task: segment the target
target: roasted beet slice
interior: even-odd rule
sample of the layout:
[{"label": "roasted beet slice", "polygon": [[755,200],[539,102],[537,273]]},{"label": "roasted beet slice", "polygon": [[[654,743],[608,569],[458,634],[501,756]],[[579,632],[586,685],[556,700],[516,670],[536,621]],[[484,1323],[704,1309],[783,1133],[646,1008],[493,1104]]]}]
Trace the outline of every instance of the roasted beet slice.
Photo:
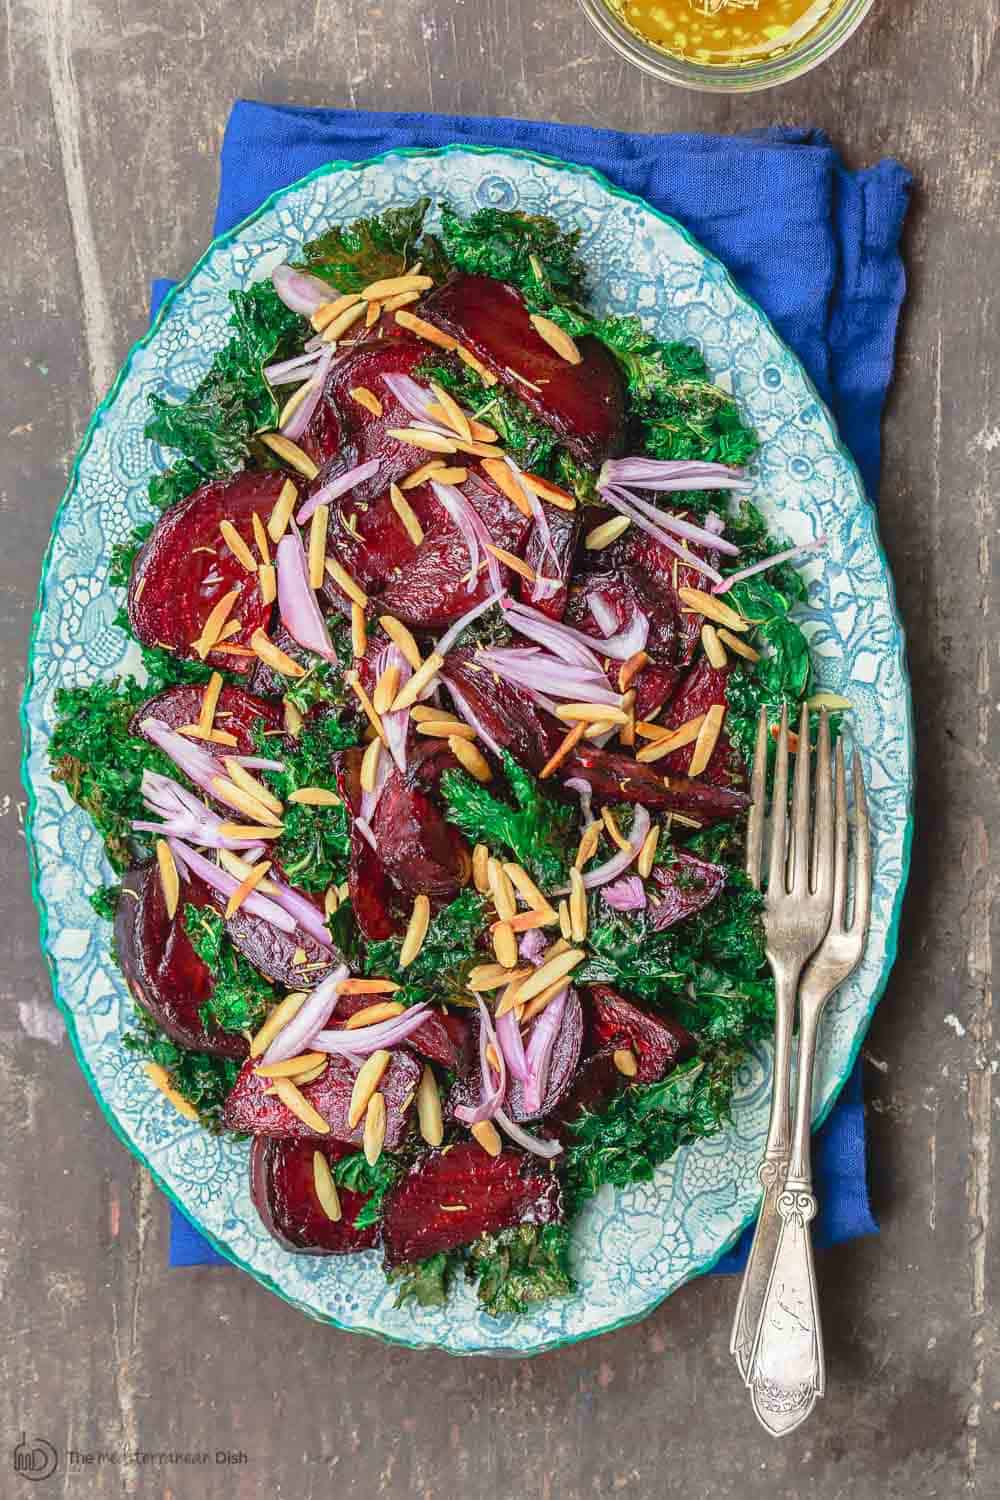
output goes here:
[{"label": "roasted beet slice", "polygon": [[[219,533],[220,522],[228,519],[252,551],[254,547],[252,517],[255,511],[266,522],[287,477],[275,471],[257,472],[243,471],[232,478],[207,484],[167,509],[135,560],[129,585],[127,607],[132,631],[143,644],[163,646],[183,657],[198,659],[194,647],[213,608],[231,591],[238,595],[228,617],[241,627],[225,644],[247,649],[253,632],[268,625],[273,607],[263,602],[257,574],[247,571]],[[247,673],[256,662],[256,657],[228,654],[224,649],[210,652],[207,661],[236,673]]]},{"label": "roasted beet slice", "polygon": [[[312,988],[319,984],[340,961],[340,955],[323,948],[308,934],[298,927],[292,935],[274,927],[264,919],[241,906],[226,922],[226,930],[235,947],[266,977],[289,989]],[[313,902],[321,916],[323,906],[307,893],[299,891],[300,895]],[[220,910],[224,909],[225,899],[213,895],[213,904]]]},{"label": "roasted beet slice", "polygon": [[674,667],[677,650],[677,621],[672,602],[662,591],[655,590],[642,576],[625,567],[617,570],[585,573],[573,587],[566,612],[566,623],[599,639],[604,633],[593,606],[597,601],[613,613],[616,631],[625,630],[632,622],[637,611],[646,618],[649,628],[645,649],[653,662],[664,667]]},{"label": "roasted beet slice", "polygon": [[317,1255],[345,1254],[371,1248],[378,1242],[379,1229],[376,1223],[357,1230],[353,1223],[370,1196],[338,1187],[342,1218],[334,1222],[327,1215],[315,1191],[314,1156],[319,1149],[331,1165],[349,1152],[348,1147],[315,1139],[294,1141],[258,1137],[253,1141],[250,1154],[250,1188],[252,1200],[267,1230],[284,1248],[295,1253]]},{"label": "roasted beet slice", "polygon": [[[546,1117],[552,1112],[569,1089],[576,1073],[583,1044],[584,1032],[583,1008],[575,990],[570,990],[562,1024],[553,1050],[545,1092],[540,1110],[529,1110],[525,1103],[523,1086],[517,1079],[509,1078],[504,1108],[515,1121],[526,1121]],[[455,1082],[447,1100],[446,1112],[449,1119],[453,1119],[456,1106],[479,1103],[480,1075],[478,1056],[479,1023],[474,1018],[468,1024],[472,1041],[465,1071]]]},{"label": "roasted beet slice", "polygon": [[535,703],[525,690],[494,678],[491,674],[477,666],[474,653],[463,647],[449,653],[441,675],[446,687],[452,683],[468,702],[472,712],[498,747],[509,750],[519,762],[534,772],[540,771],[566,734],[566,727]]},{"label": "roasted beet slice", "polygon": [[[265,1093],[270,1083],[254,1071],[254,1059],[247,1059],[225,1104],[224,1122],[225,1128],[283,1139],[327,1139],[304,1123],[275,1095]],[[347,1143],[359,1148],[362,1144],[364,1121],[352,1130],[348,1123],[348,1110],[357,1068],[345,1058],[331,1056],[324,1072],[318,1079],[301,1087],[302,1094],[330,1125],[329,1140]],[[391,1151],[399,1146],[407,1127],[411,1099],[421,1077],[421,1066],[409,1051],[395,1050],[378,1088],[385,1100],[387,1116],[385,1149]]]},{"label": "roasted beet slice", "polygon": [[[679,727],[716,705],[727,706],[726,686],[731,669],[728,665],[721,668],[714,667],[703,657],[691,670],[673,699],[661,722],[668,728]],[[746,773],[743,761],[729,739],[724,721],[710,760],[698,779],[711,787],[746,787]],[[693,742],[672,752],[657,762],[658,768],[671,778],[685,775],[689,769],[695,746]]]},{"label": "roasted beet slice", "polygon": [[574,751],[561,765],[557,773],[563,781],[572,777],[586,780],[599,801],[614,803],[628,802],[641,804],[653,812],[676,812],[697,820],[701,828],[737,816],[749,806],[749,797],[743,792],[730,787],[713,786],[700,779],[692,780],[682,776],[664,777],[658,774],[658,766],[642,764],[625,755],[604,750],[587,748]]},{"label": "roasted beet slice", "polygon": [[213,992],[212,973],[194,950],[182,920],[184,902],[205,905],[210,892],[199,880],[186,881],[182,887],[181,903],[173,919],[168,916],[162,884],[155,863],[132,869],[125,878],[115,922],[116,953],[132,995],[169,1037],[179,1045],[215,1055],[239,1058],[247,1056],[248,1043],[241,1034],[203,1025],[199,1012]]},{"label": "roasted beet slice", "polygon": [[493,1233],[518,1224],[544,1224],[559,1221],[563,1215],[560,1185],[546,1164],[510,1150],[492,1158],[474,1141],[462,1141],[444,1151],[434,1151],[422,1156],[388,1192],[383,1203],[382,1235],[388,1267],[414,1261],[473,1242],[483,1233]]},{"label": "roasted beet slice", "polygon": [[[467,1066],[472,1054],[470,1022],[459,1016],[431,1011],[422,1025],[407,1038],[407,1044],[423,1056],[451,1070],[460,1070]],[[376,1002],[380,996],[346,995],[338,1001],[335,1017],[330,1024],[332,1029],[340,1029],[352,1015]]]},{"label": "roasted beet slice", "polygon": [[651,877],[658,890],[658,896],[650,899],[648,915],[653,930],[661,931],[673,926],[688,916],[705,908],[719,895],[726,883],[726,871],[724,867],[701,859],[686,850],[678,849],[673,854],[669,864],[656,865]]},{"label": "roasted beet slice", "polygon": [[692,1055],[696,1048],[695,1038],[677,1022],[666,1016],[644,1011],[608,985],[592,985],[586,989],[587,1017],[591,1045],[595,1050],[629,1048],[636,1055],[638,1066],[635,1082],[649,1083],[660,1080],[679,1062]]},{"label": "roasted beet slice", "polygon": [[595,1053],[585,1059],[578,1068],[569,1087],[551,1114],[540,1123],[540,1133],[558,1139],[564,1143],[573,1139],[573,1132],[568,1128],[585,1113],[600,1113],[615,1095],[622,1092],[632,1081],[620,1072],[614,1061],[614,1048],[608,1048]]},{"label": "roasted beet slice", "polygon": [[[214,722],[216,728],[232,733],[237,741],[235,746],[207,746],[221,754],[249,755],[255,753],[254,730],[258,728],[279,732],[282,728],[282,712],[276,704],[236,686],[225,684],[220,693]],[[147,718],[159,718],[172,729],[197,723],[205,690],[202,685],[182,684],[168,689],[148,700],[134,716],[129,729],[134,734],[139,734],[142,721]]]},{"label": "roasted beet slice", "polygon": [[471,853],[463,836],[453,824],[447,822],[442,813],[428,795],[412,785],[397,771],[393,771],[384,786],[371,821],[378,854],[390,878],[398,889],[412,897],[424,893],[437,905],[453,900],[467,881],[471,870]]},{"label": "roasted beet slice", "polygon": [[542,339],[531,322],[527,306],[517,289],[486,276],[458,274],[427,298],[420,309],[429,321],[452,335],[515,390],[520,397],[558,433],[568,449],[583,462],[594,467],[620,449],[624,428],[624,384],[616,361],[604,345],[590,336],[576,341],[583,361],[572,366]]},{"label": "roasted beet slice", "polygon": [[[686,612],[676,590],[682,587],[705,588],[705,575],[681,561],[659,541],[633,525],[622,537],[602,554],[602,565],[631,571],[646,581],[654,593],[662,597],[676,617],[678,636],[676,661],[682,667],[692,661],[700,636],[702,620],[697,614]],[[713,567],[718,567],[719,555],[716,551],[692,545],[692,553]],[[683,510],[670,511],[677,519],[698,522],[699,518]]]},{"label": "roasted beet slice", "polygon": [[[414,421],[385,384],[385,374],[412,375],[414,368],[432,352],[429,345],[414,338],[395,337],[391,339],[373,337],[364,340],[335,360],[326,380],[323,396],[303,436],[297,441],[322,470],[315,484],[319,486],[344,468],[357,466],[374,458],[380,460],[380,470],[373,480],[351,493],[363,504],[418,467],[428,455],[389,436],[390,430],[408,428]],[[382,414],[378,417],[351,397],[351,389],[367,388],[382,403]]]},{"label": "roasted beet slice", "polygon": [[544,597],[534,599],[535,583],[522,577],[518,579],[520,598],[554,620],[561,620],[565,614],[576,549],[581,529],[580,510],[569,512],[542,501],[549,529],[551,550],[545,547],[541,533],[537,525],[531,529],[524,555],[525,561],[542,577],[560,579],[560,587]]}]

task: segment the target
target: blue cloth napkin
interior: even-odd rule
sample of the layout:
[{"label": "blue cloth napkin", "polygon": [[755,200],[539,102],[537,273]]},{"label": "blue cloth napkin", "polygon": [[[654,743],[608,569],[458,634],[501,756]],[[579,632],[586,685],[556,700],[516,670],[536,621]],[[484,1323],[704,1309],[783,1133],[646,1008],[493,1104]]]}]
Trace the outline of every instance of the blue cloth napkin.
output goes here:
[{"label": "blue cloth napkin", "polygon": [[[215,233],[222,233],[254,211],[268,195],[331,160],[360,161],[394,148],[444,146],[458,141],[529,150],[596,168],[615,183],[677,218],[725,263],[741,287],[760,305],[801,360],[833,413],[874,500],[879,476],[881,411],[892,373],[895,330],[905,287],[898,246],[911,182],[906,169],[890,159],[860,172],[847,170],[825,136],[816,130],[776,129],[749,136],[645,135],[512,119],[305,109],[239,101],[232,111],[223,144]],[[878,1231],[868,1199],[864,1111],[859,1061],[816,1141],[815,1167],[821,1210],[815,1229],[819,1246]],[[178,1266],[226,1263],[175,1207],[171,1219],[170,1265]],[[717,1265],[719,1271],[739,1271],[749,1247],[750,1230]],[[154,284],[154,313],[171,282]]]}]

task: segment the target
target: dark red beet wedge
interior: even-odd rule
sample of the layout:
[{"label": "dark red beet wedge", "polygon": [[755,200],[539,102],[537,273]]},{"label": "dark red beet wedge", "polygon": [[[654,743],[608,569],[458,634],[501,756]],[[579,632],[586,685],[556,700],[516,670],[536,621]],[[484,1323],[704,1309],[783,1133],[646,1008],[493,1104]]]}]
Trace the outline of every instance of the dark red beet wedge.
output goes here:
[{"label": "dark red beet wedge", "polygon": [[[168,509],[135,559],[126,603],[133,633],[144,645],[159,645],[185,658],[198,659],[194,646],[213,608],[230,592],[238,594],[228,619],[240,622],[240,630],[224,644],[247,648],[254,630],[267,627],[273,608],[263,601],[256,573],[248,572],[220,535],[220,523],[228,519],[249,547],[254,550],[252,516],[255,511],[265,523],[286,480],[282,473],[243,471],[232,478],[207,484]],[[244,675],[256,664],[256,657],[228,654],[223,650],[209,652],[208,663]]]},{"label": "dark red beet wedge", "polygon": [[[571,1086],[579,1062],[584,1036],[583,1008],[575,990],[570,990],[562,1025],[553,1050],[544,1098],[540,1109],[529,1111],[525,1103],[523,1084],[510,1077],[503,1107],[510,1117],[519,1122],[546,1117],[552,1112]],[[465,1072],[456,1080],[446,1102],[446,1118],[454,1120],[456,1107],[478,1104],[480,1092],[479,1041],[479,1021],[474,1017],[468,1024],[472,1041]]]},{"label": "dark red beet wedge", "polygon": [[[662,721],[667,728],[679,727],[716,705],[726,706],[726,687],[731,667],[715,668],[703,657],[691,670],[673,699]],[[746,787],[746,772],[744,763],[729,739],[724,722],[710,760],[698,779],[711,787]],[[670,753],[657,762],[658,768],[673,781],[674,776],[684,776],[689,769],[695,746],[693,742]]]},{"label": "dark red beet wedge", "polygon": [[[257,728],[279,732],[283,725],[281,709],[274,703],[236,686],[225,684],[221,691],[215,716],[215,727],[233,734],[237,742],[235,746],[215,746],[202,741],[193,741],[219,755],[250,755],[255,753],[253,732]],[[134,734],[139,734],[142,721],[147,718],[159,719],[175,730],[197,723],[205,689],[203,685],[183,684],[168,689],[148,700],[134,716],[129,729]],[[276,733],[274,740],[276,746],[281,743]]]},{"label": "dark red beet wedge", "polygon": [[477,666],[474,653],[466,648],[459,648],[449,653],[441,676],[446,686],[452,683],[468,702],[475,717],[498,746],[510,751],[519,762],[537,773],[554,752],[565,735],[566,727],[535,703],[525,690],[494,678],[490,673]]},{"label": "dark red beet wedge", "polygon": [[575,1138],[569,1126],[585,1113],[600,1113],[615,1095],[624,1090],[631,1082],[615,1065],[612,1047],[593,1054],[585,1059],[578,1068],[569,1087],[552,1113],[542,1121],[540,1133],[567,1143]]},{"label": "dark red beet wedge", "polygon": [[[225,1105],[224,1124],[226,1128],[281,1139],[326,1139],[348,1143],[358,1148],[362,1145],[364,1120],[353,1130],[348,1123],[348,1110],[357,1069],[346,1059],[332,1055],[324,1072],[318,1079],[301,1087],[301,1093],[330,1126],[329,1137],[323,1136],[304,1123],[275,1095],[265,1093],[270,1082],[256,1074],[254,1060],[249,1058],[241,1071]],[[408,1051],[396,1049],[378,1087],[386,1103],[387,1124],[384,1148],[390,1152],[398,1147],[406,1131],[412,1094],[420,1080],[421,1066]]]},{"label": "dark red beet wedge", "polygon": [[[362,504],[388,490],[388,485],[407,475],[430,456],[389,436],[389,431],[410,427],[414,419],[397,400],[383,381],[386,374],[412,375],[414,368],[432,352],[430,345],[411,337],[368,337],[336,358],[329,372],[321,400],[299,444],[322,469],[313,486],[318,487],[344,469],[378,458],[381,468],[375,478],[352,492]],[[352,398],[350,391],[359,387],[369,390],[382,403],[382,414],[378,417]]]},{"label": "dark red beet wedge", "polygon": [[[264,919],[241,906],[226,922],[226,930],[234,945],[265,977],[289,989],[312,988],[318,985],[341,960],[339,954],[323,948],[308,934],[298,928],[290,934],[274,927]],[[318,916],[322,914],[322,906],[307,892],[298,892],[316,906]],[[217,909],[224,910],[225,898],[213,895],[212,900]]]},{"label": "dark red beet wedge", "polygon": [[542,577],[559,579],[561,587],[543,598],[533,599],[535,583],[519,576],[518,586],[521,599],[554,620],[562,620],[566,610],[575,554],[581,528],[580,511],[568,512],[542,501],[550,532],[551,551],[545,548],[538,525],[531,527],[524,555],[525,561]]},{"label": "dark red beet wedge", "polygon": [[390,879],[399,890],[411,898],[425,893],[434,904],[443,904],[455,898],[471,874],[471,853],[464,837],[454,825],[446,821],[443,814],[427,794],[409,784],[408,779],[395,770],[385,783],[372,820],[378,854]]},{"label": "dark red beet wedge", "polygon": [[669,864],[655,866],[651,878],[659,893],[650,899],[648,913],[650,924],[655,931],[666,930],[692,914],[705,908],[721,893],[726,881],[726,871],[724,867],[701,859],[685,850],[679,849],[674,852]]},{"label": "dark red beet wedge", "polygon": [[356,1230],[353,1223],[370,1196],[338,1186],[341,1218],[335,1222],[328,1217],[315,1191],[314,1156],[318,1149],[332,1166],[350,1150],[338,1143],[281,1140],[259,1137],[253,1141],[250,1154],[250,1188],[252,1200],[266,1229],[283,1247],[295,1253],[318,1255],[347,1254],[373,1247],[378,1241],[379,1229],[377,1223]]},{"label": "dark red beet wedge", "polygon": [[559,768],[557,773],[563,781],[571,777],[587,780],[596,798],[609,803],[631,802],[642,805],[653,812],[676,812],[697,820],[701,828],[737,816],[749,806],[749,797],[743,792],[727,787],[709,785],[699,778],[694,780],[681,776],[664,777],[658,774],[658,765],[641,764],[625,755],[603,750],[587,748],[574,751]]},{"label": "dark red beet wedge", "polygon": [[[684,563],[662,543],[633,525],[618,541],[601,554],[603,565],[616,569],[628,569],[646,581],[655,593],[661,595],[676,617],[678,633],[677,662],[684,667],[692,661],[700,636],[702,621],[700,616],[686,611],[676,592],[681,587],[706,588],[705,575]],[[691,544],[692,553],[713,567],[718,568],[719,553]],[[699,523],[699,518],[683,510],[668,512],[680,519]]]},{"label": "dark red beet wedge", "polygon": [[492,1158],[475,1142],[465,1140],[444,1151],[434,1151],[420,1158],[387,1194],[383,1204],[382,1238],[388,1267],[414,1261],[473,1242],[483,1233],[493,1233],[518,1224],[544,1224],[560,1221],[563,1215],[560,1185],[545,1163],[508,1150]]},{"label": "dark red beet wedge", "polygon": [[436,326],[448,332],[470,350],[558,433],[568,449],[583,462],[593,467],[620,450],[624,426],[624,385],[615,359],[599,341],[588,336],[577,341],[583,362],[572,366],[538,335],[519,291],[487,276],[458,274],[425,300],[420,311]]},{"label": "dark red beet wedge", "polygon": [[663,1078],[677,1063],[692,1055],[696,1048],[695,1038],[677,1022],[668,1017],[643,1010],[608,985],[591,985],[586,989],[587,1015],[591,1044],[595,1050],[628,1048],[635,1054],[638,1064],[637,1083],[651,1083]]},{"label": "dark red beet wedge", "polygon": [[197,879],[182,883],[180,907],[173,918],[168,917],[162,884],[155,863],[131,869],[123,880],[115,927],[115,941],[118,960],[134,998],[172,1040],[182,1046],[220,1056],[246,1057],[249,1045],[243,1035],[216,1027],[206,1028],[198,1012],[213,994],[213,976],[192,946],[182,920],[184,904],[207,905],[209,890]]},{"label": "dark red beet wedge", "polygon": [[[470,1023],[460,1016],[431,1011],[421,1026],[407,1038],[407,1045],[425,1057],[451,1070],[461,1070],[467,1066],[472,1055]],[[359,995],[346,995],[339,998],[334,1019],[330,1023],[331,1029],[341,1029],[350,1017],[384,997]]]}]

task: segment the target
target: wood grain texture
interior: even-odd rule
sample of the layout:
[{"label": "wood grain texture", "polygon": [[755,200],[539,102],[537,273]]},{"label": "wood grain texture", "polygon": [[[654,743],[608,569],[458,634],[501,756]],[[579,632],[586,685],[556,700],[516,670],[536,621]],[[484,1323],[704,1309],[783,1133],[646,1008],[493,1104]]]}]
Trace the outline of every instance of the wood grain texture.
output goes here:
[{"label": "wood grain texture", "polygon": [[[899,963],[866,1047],[875,1194],[884,1234],[820,1258],[831,1390],[810,1424],[780,1447],[760,1434],[725,1352],[735,1284],[715,1277],[685,1288],[641,1326],[527,1364],[410,1354],[309,1324],[235,1270],[167,1271],[166,1207],[102,1121],[62,1037],[38,949],[25,869],[14,713],[0,729],[0,835],[11,878],[0,883],[0,1286],[0,1492],[25,1493],[7,1458],[23,1428],[66,1448],[207,1451],[210,1464],[143,1468],[106,1464],[58,1476],[37,1491],[91,1496],[236,1497],[404,1496],[576,1500],[603,1495],[884,1500],[999,1496],[997,1230],[991,1224],[997,1084],[992,979],[997,883],[995,468],[1000,457],[998,378],[1000,15],[996,1],[880,0],[860,34],[826,68],[779,92],[726,101],[669,90],[614,59],[569,0],[544,10],[518,0],[386,5],[298,0],[248,11],[217,0],[7,0],[1,209],[5,231],[2,330],[9,374],[0,397],[0,690],[14,708],[40,560],[72,450],[130,343],[143,329],[150,276],[184,273],[209,239],[220,138],[232,98],[529,116],[645,130],[735,130],[804,120],[824,126],[855,166],[892,152],[915,170],[918,189],[906,239],[911,291],[887,423],[881,519],[909,632],[921,751],[918,834]],[[243,1450],[246,1464],[215,1464],[216,1449]]]}]

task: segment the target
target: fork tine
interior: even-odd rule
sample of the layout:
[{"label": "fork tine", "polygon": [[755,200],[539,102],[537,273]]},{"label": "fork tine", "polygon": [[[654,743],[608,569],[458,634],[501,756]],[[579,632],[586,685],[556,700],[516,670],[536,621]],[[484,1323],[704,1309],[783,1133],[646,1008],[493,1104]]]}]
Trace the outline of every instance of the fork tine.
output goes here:
[{"label": "fork tine", "polygon": [[866,793],[859,752],[855,746],[853,761],[853,779],[856,829],[855,834],[855,884],[854,913],[851,928],[852,933],[863,936],[869,924],[871,900],[871,859],[869,814]]},{"label": "fork tine", "polygon": [[746,873],[753,886],[759,888],[761,870],[765,809],[765,794],[768,728],[768,718],[766,705],[759,710],[755,751],[750,786],[751,804],[748,816],[747,836]]},{"label": "fork tine", "polygon": [[844,754],[842,737],[837,742],[835,757],[835,809],[833,902],[830,927],[832,931],[843,931],[846,927],[848,844],[848,824]]},{"label": "fork tine", "polygon": [[810,799],[809,710],[804,704],[800,717],[798,745],[793,785],[792,810],[792,834],[788,865],[788,891],[804,895],[809,890],[810,848],[809,830],[811,806]]},{"label": "fork tine", "polygon": [[771,838],[768,881],[769,891],[785,893],[787,804],[788,796],[788,721],[787,704],[782,709],[772,792]]},{"label": "fork tine", "polygon": [[824,708],[820,714],[817,749],[815,808],[811,870],[811,889],[818,894],[828,893],[833,885],[834,861],[833,783],[831,773],[831,754],[829,720],[827,712]]}]

